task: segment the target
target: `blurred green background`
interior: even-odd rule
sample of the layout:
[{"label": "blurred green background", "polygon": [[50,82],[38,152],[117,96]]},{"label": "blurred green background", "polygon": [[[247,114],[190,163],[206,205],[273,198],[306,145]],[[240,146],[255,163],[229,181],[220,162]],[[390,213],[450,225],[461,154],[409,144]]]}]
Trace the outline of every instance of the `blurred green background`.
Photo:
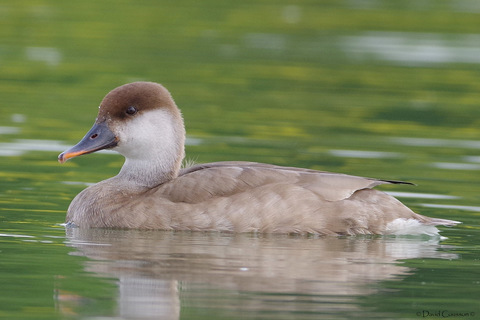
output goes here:
[{"label": "blurred green background", "polygon": [[[4,262],[0,282],[13,293],[19,285],[27,288],[32,277],[47,289],[40,294],[34,292],[10,295],[2,304],[8,319],[34,317],[40,313],[51,319],[54,313],[51,306],[41,307],[51,302],[51,279],[53,275],[79,272],[80,266],[67,259],[61,224],[70,201],[85,185],[116,175],[123,161],[122,157],[102,154],[81,157],[61,166],[56,161],[57,154],[80,139],[93,123],[100,101],[109,90],[128,82],[140,80],[160,82],[170,90],[184,116],[188,133],[187,158],[200,162],[228,160],[249,160],[390,179],[409,180],[419,185],[415,188],[395,188],[399,192],[412,192],[401,199],[413,209],[427,215],[459,220],[465,223],[446,232],[448,245],[457,246],[465,258],[448,265],[433,260],[423,265],[416,261],[407,262],[420,272],[403,282],[385,284],[385,288],[399,290],[395,296],[368,296],[363,303],[368,307],[381,305],[388,311],[412,313],[414,300],[428,302],[421,297],[437,295],[431,307],[454,301],[469,310],[477,306],[472,299],[478,296],[478,255],[480,138],[480,2],[465,0],[441,0],[248,1],[188,0],[166,1],[93,1],[17,0],[0,3],[0,220],[2,232],[50,239],[55,247],[39,241],[26,247],[22,237],[3,237],[0,250]],[[419,289],[417,280],[433,269],[443,275],[462,274],[462,282],[445,282],[443,277],[435,278],[430,289]],[[95,298],[101,290],[88,291],[94,284],[83,275],[71,281]],[[450,295],[444,290],[452,286],[464,294]],[[422,193],[440,195],[432,200],[418,195]],[[53,270],[50,261],[60,261]],[[97,288],[110,289],[97,282]],[[30,308],[21,307],[27,299]],[[399,311],[398,301],[404,301]]]}]

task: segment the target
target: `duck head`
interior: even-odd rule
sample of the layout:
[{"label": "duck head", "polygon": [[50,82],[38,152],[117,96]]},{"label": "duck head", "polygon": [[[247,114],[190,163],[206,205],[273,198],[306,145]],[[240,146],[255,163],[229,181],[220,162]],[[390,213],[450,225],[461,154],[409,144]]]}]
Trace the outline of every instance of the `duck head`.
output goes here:
[{"label": "duck head", "polygon": [[[93,126],[79,143],[60,154],[58,158],[59,162],[63,163],[72,158],[104,149],[112,149],[123,155],[126,159],[119,176],[123,176],[131,180],[147,179],[149,175],[155,173],[156,180],[168,180],[173,178],[178,174],[184,154],[185,131],[181,114],[169,92],[162,85],[151,82],[134,82],[119,87],[109,92],[101,102],[96,120]],[[141,180],[141,184],[152,184]]]}]

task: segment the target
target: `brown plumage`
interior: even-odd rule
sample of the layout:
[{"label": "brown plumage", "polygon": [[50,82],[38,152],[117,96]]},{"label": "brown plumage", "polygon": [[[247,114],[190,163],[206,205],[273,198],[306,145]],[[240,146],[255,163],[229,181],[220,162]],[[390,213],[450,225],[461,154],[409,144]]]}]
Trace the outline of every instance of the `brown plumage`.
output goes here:
[{"label": "brown plumage", "polygon": [[136,82],[114,89],[103,100],[94,126],[80,142],[59,156],[60,163],[79,155],[111,147],[125,156],[126,161],[118,175],[89,187],[80,193],[71,203],[66,220],[67,224],[86,227],[245,232],[296,233],[308,233],[328,235],[426,233],[435,235],[438,231],[433,225],[455,225],[456,221],[430,218],[415,213],[394,198],[382,192],[371,188],[380,184],[401,182],[358,177],[299,168],[283,167],[251,162],[221,162],[202,164],[180,170],[180,165],[184,155],[185,132],[181,115],[168,91],[159,84],[147,82]]}]

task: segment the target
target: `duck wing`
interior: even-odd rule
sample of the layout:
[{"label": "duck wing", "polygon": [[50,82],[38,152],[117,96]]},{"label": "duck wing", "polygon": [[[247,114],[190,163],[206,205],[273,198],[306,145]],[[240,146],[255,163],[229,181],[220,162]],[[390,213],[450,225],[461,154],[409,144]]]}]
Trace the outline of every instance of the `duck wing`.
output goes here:
[{"label": "duck wing", "polygon": [[256,188],[274,184],[277,191],[283,184],[286,189],[293,188],[302,188],[315,194],[320,198],[327,201],[337,201],[349,198],[354,193],[359,190],[372,188],[381,184],[412,184],[407,182],[388,180],[381,180],[327,172],[291,167],[284,167],[261,163],[232,161],[233,162],[217,162],[197,165],[181,170],[178,177],[170,182],[160,186],[161,193],[174,202],[199,203],[215,197],[225,197],[244,192],[254,192]]}]

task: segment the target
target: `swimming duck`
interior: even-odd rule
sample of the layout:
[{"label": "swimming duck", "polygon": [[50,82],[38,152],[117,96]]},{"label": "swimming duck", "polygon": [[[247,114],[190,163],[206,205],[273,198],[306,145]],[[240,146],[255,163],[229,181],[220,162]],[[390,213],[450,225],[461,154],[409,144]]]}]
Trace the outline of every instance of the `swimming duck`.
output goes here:
[{"label": "swimming duck", "polygon": [[237,161],[200,164],[181,169],[184,156],[185,129],[181,113],[167,89],[159,84],[151,82],[135,82],[120,86],[107,94],[100,104],[98,115],[93,126],[79,143],[60,154],[58,158],[60,164],[74,157],[104,149],[112,149],[125,156],[125,162],[118,175],[88,187],[75,197],[68,208],[66,225],[90,228],[113,228],[278,233],[292,233],[328,235],[384,234],[439,234],[435,225],[452,226],[458,221],[426,217],[415,213],[392,196],[371,188],[383,184],[406,184],[399,181],[381,180],[293,167],[285,167],[262,163]]}]

